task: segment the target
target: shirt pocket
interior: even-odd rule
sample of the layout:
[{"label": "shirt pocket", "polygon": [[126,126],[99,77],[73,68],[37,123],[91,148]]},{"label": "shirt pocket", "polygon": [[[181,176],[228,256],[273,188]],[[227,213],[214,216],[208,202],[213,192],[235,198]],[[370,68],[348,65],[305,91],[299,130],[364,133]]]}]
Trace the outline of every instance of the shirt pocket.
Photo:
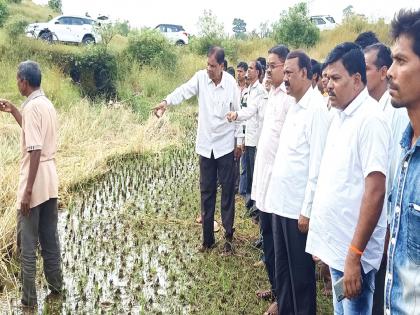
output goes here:
[{"label": "shirt pocket", "polygon": [[407,243],[407,249],[408,255],[411,261],[413,261],[416,265],[420,265],[420,205],[414,203],[410,203],[408,211],[408,225],[407,236],[408,234]]}]

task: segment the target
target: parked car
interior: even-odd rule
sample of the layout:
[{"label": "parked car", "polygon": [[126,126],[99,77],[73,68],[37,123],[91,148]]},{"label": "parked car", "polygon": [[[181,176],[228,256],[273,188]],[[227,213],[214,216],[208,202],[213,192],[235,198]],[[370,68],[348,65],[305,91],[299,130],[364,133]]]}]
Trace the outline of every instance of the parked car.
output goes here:
[{"label": "parked car", "polygon": [[162,33],[162,34],[177,45],[187,45],[189,42],[189,35],[181,25],[167,24],[159,24],[159,25],[154,28],[158,30]]},{"label": "parked car", "polygon": [[336,27],[338,25],[337,24],[332,16],[328,15],[317,15],[315,16],[311,16],[310,18],[312,23],[314,23],[321,31],[324,30],[330,30]]},{"label": "parked car", "polygon": [[45,23],[34,23],[29,25],[26,29],[26,33],[28,37],[32,37],[50,42],[56,41],[73,43],[92,44],[100,42],[101,38],[97,30],[97,26],[96,20],[88,17],[77,16],[61,15]]}]

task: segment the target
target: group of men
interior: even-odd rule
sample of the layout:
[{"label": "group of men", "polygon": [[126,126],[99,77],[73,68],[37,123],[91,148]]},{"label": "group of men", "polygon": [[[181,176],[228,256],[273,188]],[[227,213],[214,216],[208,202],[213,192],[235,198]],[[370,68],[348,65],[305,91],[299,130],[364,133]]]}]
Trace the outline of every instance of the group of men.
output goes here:
[{"label": "group of men", "polygon": [[[255,167],[247,169],[252,178],[250,196],[258,209],[265,262],[271,287],[270,294],[274,299],[266,314],[316,314],[316,290],[315,261],[328,265],[333,285],[333,301],[335,314],[415,314],[419,313],[420,203],[419,182],[420,91],[414,86],[420,78],[420,11],[401,11],[392,22],[393,51],[380,42],[362,48],[359,44],[348,42],[337,45],[327,56],[318,73],[322,95],[314,81],[311,59],[301,50],[290,51],[285,45],[278,45],[268,50],[266,78],[272,86],[267,96],[259,79],[260,66],[257,60],[250,61],[247,69],[249,86],[246,104],[240,102],[242,89],[229,74],[223,71],[224,50],[214,46],[208,52],[207,69],[196,73],[191,80],[176,89],[153,109],[159,118],[170,105],[176,105],[193,96],[198,95],[199,113],[196,149],[200,159],[201,214],[203,223],[203,240],[201,251],[211,250],[215,244],[213,225],[218,180],[221,185],[221,213],[225,236],[224,253],[232,253],[234,206],[234,178],[235,160],[240,158],[245,136],[245,155],[248,160],[255,158]],[[239,63],[237,71],[244,71],[244,63]],[[247,124],[244,135],[242,121]]]}]

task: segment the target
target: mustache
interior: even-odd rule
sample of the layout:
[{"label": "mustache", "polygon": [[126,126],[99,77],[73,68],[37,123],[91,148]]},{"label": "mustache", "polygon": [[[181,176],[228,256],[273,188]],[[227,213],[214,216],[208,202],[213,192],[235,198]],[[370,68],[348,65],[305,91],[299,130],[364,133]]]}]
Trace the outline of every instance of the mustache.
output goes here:
[{"label": "mustache", "polygon": [[397,85],[390,80],[389,83],[389,88],[394,90],[398,90],[399,89],[398,85]]}]

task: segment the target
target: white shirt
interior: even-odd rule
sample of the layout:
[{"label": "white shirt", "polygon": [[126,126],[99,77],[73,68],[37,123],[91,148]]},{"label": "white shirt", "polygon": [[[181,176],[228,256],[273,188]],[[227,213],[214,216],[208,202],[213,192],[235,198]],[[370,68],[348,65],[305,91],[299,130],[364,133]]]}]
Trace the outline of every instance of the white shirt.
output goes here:
[{"label": "white shirt", "polygon": [[392,187],[397,169],[400,160],[402,149],[400,143],[402,135],[406,128],[409,122],[409,119],[406,108],[394,108],[391,103],[391,96],[387,90],[382,96],[379,101],[380,107],[383,111],[386,119],[391,129],[392,145],[392,152],[390,164],[387,181],[387,189],[388,193],[391,192]]},{"label": "white shirt", "polygon": [[275,159],[272,175],[267,194],[266,204],[266,208],[276,215],[293,219],[298,219],[301,213],[305,217],[309,218],[311,214],[312,203],[316,187],[319,169],[330,122],[329,114],[322,96],[319,92],[310,87],[298,103],[289,109],[280,137],[278,149]]},{"label": "white shirt", "polygon": [[264,111],[266,103],[268,98],[268,94],[262,84],[257,80],[253,85],[249,87],[247,102],[246,107],[242,107],[240,111],[237,112],[238,115],[237,120],[240,121],[246,121],[245,138],[245,145],[248,146],[256,147],[258,143],[259,138],[264,117]]},{"label": "white shirt", "polygon": [[[377,101],[370,97],[366,88],[342,111],[337,111],[330,128],[321,165],[316,192],[314,199],[306,247],[307,252],[318,257],[330,267],[343,272],[346,257],[358,222],[364,189],[365,179],[371,172],[380,172],[386,175],[390,156],[391,137],[389,128],[383,113],[379,107]],[[366,274],[373,269],[379,270],[383,252],[386,227],[386,211],[382,211],[382,214],[361,258],[361,263]]]},{"label": "white shirt", "polygon": [[265,202],[267,190],[270,179],[279,142],[280,134],[289,108],[295,104],[295,100],[290,96],[288,96],[285,90],[284,83],[276,89],[272,88],[269,94],[264,116],[265,116],[258,145],[254,169],[251,198],[256,201],[256,205],[258,209],[264,212],[269,212],[265,207]]},{"label": "white shirt", "polygon": [[230,74],[223,72],[222,79],[220,83],[216,86],[209,77],[206,70],[200,70],[187,82],[176,89],[165,98],[168,105],[175,105],[179,104],[183,101],[197,95],[198,99],[199,109],[198,124],[196,146],[196,153],[210,159],[212,151],[216,159],[225,155],[233,151],[235,144],[235,134],[238,139],[238,143],[242,144],[243,138],[243,134],[240,124],[230,124],[225,117],[228,112],[239,110],[239,94],[236,81]]}]

